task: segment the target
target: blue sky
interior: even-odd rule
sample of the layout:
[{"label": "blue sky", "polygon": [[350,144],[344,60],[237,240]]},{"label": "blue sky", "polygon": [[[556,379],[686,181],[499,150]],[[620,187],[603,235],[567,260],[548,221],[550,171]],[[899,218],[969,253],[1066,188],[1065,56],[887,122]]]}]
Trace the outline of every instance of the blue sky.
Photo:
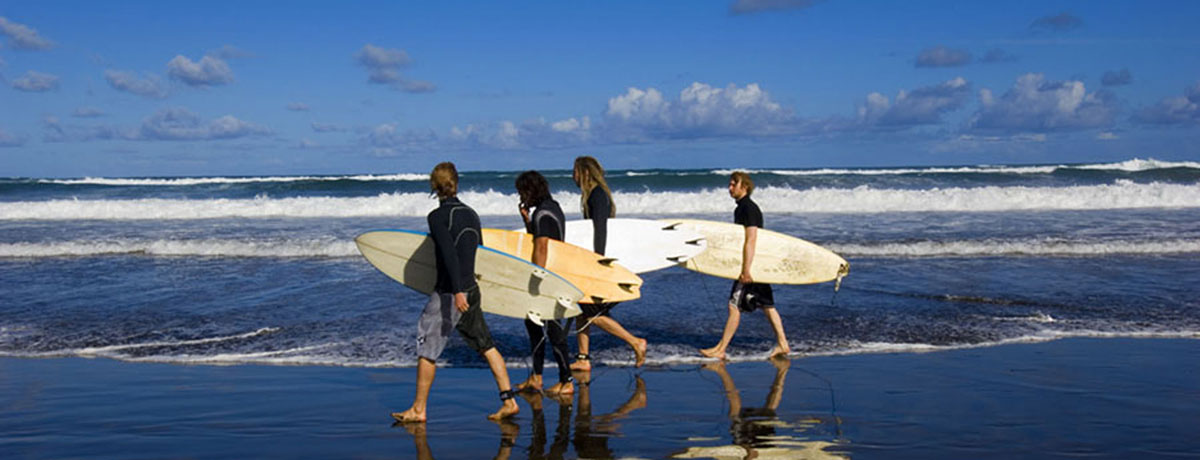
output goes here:
[{"label": "blue sky", "polygon": [[897,1],[799,0],[612,2],[292,2],[65,2],[0,2],[0,177],[313,174],[424,172],[436,161],[453,160],[463,169],[567,168],[575,155],[592,154],[610,168],[794,167],[1088,162],[1148,158],[1196,161],[1200,149],[1200,1]]}]

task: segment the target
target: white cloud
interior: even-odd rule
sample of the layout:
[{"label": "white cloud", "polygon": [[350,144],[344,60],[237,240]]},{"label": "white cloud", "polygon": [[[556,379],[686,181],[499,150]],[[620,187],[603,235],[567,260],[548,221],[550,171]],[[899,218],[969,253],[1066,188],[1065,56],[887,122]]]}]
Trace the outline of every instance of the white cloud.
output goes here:
[{"label": "white cloud", "polygon": [[136,74],[132,72],[112,70],[105,70],[104,75],[106,80],[112,88],[121,91],[152,99],[162,99],[167,97],[168,93],[161,78],[152,75],[148,75],[144,78],[139,78]]},{"label": "white cloud", "polygon": [[961,108],[969,96],[969,83],[960,76],[935,86],[919,88],[910,92],[900,91],[893,102],[880,93],[872,93],[868,95],[865,103],[859,109],[858,114],[860,123],[884,127],[900,127],[939,123],[943,114]]},{"label": "white cloud", "polygon": [[817,0],[736,0],[730,5],[730,14],[745,14],[769,11],[774,11],[794,9],[802,9],[811,7]]},{"label": "white cloud", "polygon": [[271,132],[265,128],[240,120],[229,114],[206,122],[197,115],[184,108],[170,108],[161,110],[153,115],[144,119],[137,132],[137,138],[143,140],[203,140],[228,139],[267,134]]},{"label": "white cloud", "polygon": [[232,71],[226,62],[213,56],[205,56],[195,63],[182,55],[178,55],[167,63],[167,72],[169,76],[190,86],[213,86],[231,83],[234,78]]},{"label": "white cloud", "polygon": [[36,30],[28,26],[11,21],[4,17],[0,16],[0,34],[7,36],[15,48],[29,50],[45,50],[54,46],[53,42],[40,36]]},{"label": "white cloud", "polygon": [[405,68],[411,63],[411,59],[406,51],[398,49],[388,49],[368,44],[355,54],[355,59],[362,65],[368,69],[368,83],[388,85],[395,89],[412,93],[422,93],[435,91],[437,86],[430,82],[417,80],[411,80],[404,77],[400,71]]},{"label": "white cloud", "polygon": [[1096,135],[1096,140],[1116,140],[1120,138],[1118,135],[1112,132],[1101,132]]},{"label": "white cloud", "polygon": [[308,111],[311,109],[307,104],[299,102],[293,102],[286,106],[287,110],[292,111]]},{"label": "white cloud", "polygon": [[761,136],[794,133],[797,129],[795,117],[771,99],[767,92],[754,83],[741,87],[731,84],[722,89],[702,83],[696,82],[680,92],[678,100],[668,100],[656,89],[629,88],[625,94],[610,99],[605,116],[606,128],[611,136],[627,140],[663,138],[695,138],[733,136]]},{"label": "white cloud", "polygon": [[998,98],[988,89],[979,90],[981,107],[968,122],[968,128],[979,130],[1000,130],[1018,132],[1044,132],[1073,130],[1108,127],[1112,124],[1117,108],[1115,97],[1110,93],[1103,91],[1088,93],[1083,82],[1077,81],[1052,82],[1045,79],[1044,75],[1031,73],[1020,76],[1012,88]]},{"label": "white cloud", "polygon": [[945,67],[957,67],[969,64],[972,58],[970,52],[963,50],[953,49],[943,46],[938,46],[923,50],[918,56],[915,62],[915,66],[919,68],[926,67],[932,68]]},{"label": "white cloud", "polygon": [[1200,125],[1200,81],[1193,86],[1185,90],[1183,95],[1165,98],[1153,106],[1144,107],[1136,112],[1133,119],[1142,123],[1166,125]]},{"label": "white cloud", "polygon": [[30,70],[22,77],[18,78],[12,82],[12,87],[19,90],[29,92],[43,92],[55,90],[59,89],[59,77],[54,75],[39,72]]}]

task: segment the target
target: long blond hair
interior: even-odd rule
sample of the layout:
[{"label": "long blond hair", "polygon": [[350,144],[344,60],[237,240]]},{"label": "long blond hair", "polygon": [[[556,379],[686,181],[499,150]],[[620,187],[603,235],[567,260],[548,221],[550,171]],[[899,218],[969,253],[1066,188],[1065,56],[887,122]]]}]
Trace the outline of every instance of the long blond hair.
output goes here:
[{"label": "long blond hair", "polygon": [[605,173],[603,168],[597,160],[590,156],[580,156],[575,159],[574,166],[574,171],[579,178],[578,184],[581,190],[581,208],[584,218],[590,218],[589,211],[587,205],[589,197],[592,191],[598,186],[602,189],[609,199],[610,205],[610,218],[616,216],[616,206],[613,200],[611,191],[604,177]]}]

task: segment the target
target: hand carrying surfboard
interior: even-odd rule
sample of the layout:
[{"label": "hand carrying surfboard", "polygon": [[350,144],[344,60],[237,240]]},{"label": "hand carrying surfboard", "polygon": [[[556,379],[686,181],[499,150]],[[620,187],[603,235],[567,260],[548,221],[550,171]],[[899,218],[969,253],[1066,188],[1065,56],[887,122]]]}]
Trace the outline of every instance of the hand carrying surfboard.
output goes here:
[{"label": "hand carrying surfboard", "polygon": [[[704,251],[706,244],[704,235],[694,231],[682,228],[669,226],[659,221],[643,219],[611,218],[606,221],[607,233],[605,257],[615,259],[617,263],[636,273],[643,273],[670,267],[682,263]],[[586,249],[593,249],[593,222],[589,220],[573,220],[566,223],[566,242]]]},{"label": "hand carrying surfboard", "polygon": [[[543,268],[509,254],[481,246],[476,254],[476,277],[480,290],[483,311],[516,318],[529,318],[537,322],[542,318],[567,318],[582,314],[576,302],[583,296],[583,292],[562,277]],[[432,293],[436,280],[436,258],[433,240],[423,232],[404,230],[377,230],[360,234],[355,240],[360,251],[369,262],[386,275],[406,286],[425,294]]]},{"label": "hand carrying surfboard", "polygon": [[[628,269],[588,249],[555,240],[549,240],[546,268],[562,276],[583,291],[584,297],[578,301],[584,303],[621,302],[639,298],[642,279]],[[532,235],[523,232],[486,228],[481,231],[484,246],[528,260],[532,257],[534,241]]]},{"label": "hand carrying surfboard", "polygon": [[[827,249],[796,237],[764,229],[758,229],[755,254],[750,273],[755,282],[777,284],[815,284],[840,279],[849,273],[849,262]],[[667,219],[660,221],[668,226],[696,231],[704,235],[707,242],[707,250],[683,263],[685,268],[701,273],[729,279],[737,279],[741,272],[742,254],[745,232],[744,226],[732,223],[687,219]]]}]

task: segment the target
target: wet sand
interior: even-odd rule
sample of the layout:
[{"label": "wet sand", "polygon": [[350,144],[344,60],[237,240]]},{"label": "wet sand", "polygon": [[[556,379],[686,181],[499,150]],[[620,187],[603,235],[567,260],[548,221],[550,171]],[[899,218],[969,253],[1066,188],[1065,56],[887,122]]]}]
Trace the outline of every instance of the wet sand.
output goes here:
[{"label": "wet sand", "polygon": [[[1137,458],[1200,457],[1200,339],[1069,339],[1060,341],[916,354],[876,354],[798,358],[785,362],[691,365],[642,369],[598,367],[573,398],[520,397],[521,414],[500,424],[484,419],[499,404],[490,374],[485,368],[440,368],[430,401],[429,422],[423,426],[394,425],[388,414],[411,404],[416,369],[265,366],[187,366],[77,358],[43,359],[0,358],[0,458],[751,458],[1064,458],[1068,457]],[[514,382],[524,378],[526,369],[509,369]]]}]

